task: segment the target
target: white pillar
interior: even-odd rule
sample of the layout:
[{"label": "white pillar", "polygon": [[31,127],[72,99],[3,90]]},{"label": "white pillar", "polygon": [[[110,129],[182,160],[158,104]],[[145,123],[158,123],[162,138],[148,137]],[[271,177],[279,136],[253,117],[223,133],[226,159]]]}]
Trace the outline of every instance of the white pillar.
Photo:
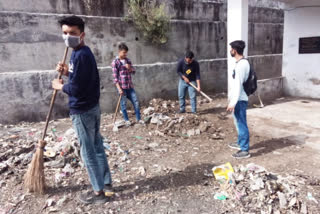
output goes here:
[{"label": "white pillar", "polygon": [[244,55],[247,56],[248,50],[248,0],[228,0],[227,22],[227,37],[228,45],[227,43],[228,49],[227,47],[228,53],[228,92],[229,90],[229,84],[234,65],[235,60],[231,56],[229,52],[230,52],[230,43],[235,40],[241,40],[245,41],[246,45],[246,47],[244,51]]}]

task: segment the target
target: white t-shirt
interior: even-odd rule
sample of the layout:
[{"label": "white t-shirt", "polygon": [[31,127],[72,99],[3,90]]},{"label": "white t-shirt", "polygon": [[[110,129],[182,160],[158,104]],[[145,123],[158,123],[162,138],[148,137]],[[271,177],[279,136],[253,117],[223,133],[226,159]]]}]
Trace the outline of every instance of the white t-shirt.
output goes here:
[{"label": "white t-shirt", "polygon": [[250,70],[250,66],[249,62],[245,59],[242,59],[235,63],[234,71],[233,69],[232,75],[230,83],[230,90],[228,94],[229,105],[231,106],[235,106],[236,105],[238,101],[248,101],[248,97],[245,91],[244,92],[243,84],[248,78]]},{"label": "white t-shirt", "polygon": [[121,60],[120,60],[123,65],[127,64],[126,63],[125,59]]}]

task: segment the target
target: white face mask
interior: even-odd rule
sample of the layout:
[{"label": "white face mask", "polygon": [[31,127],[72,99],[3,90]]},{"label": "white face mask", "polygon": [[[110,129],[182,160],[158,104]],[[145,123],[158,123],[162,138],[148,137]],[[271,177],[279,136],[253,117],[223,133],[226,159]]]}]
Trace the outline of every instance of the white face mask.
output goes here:
[{"label": "white face mask", "polygon": [[80,37],[81,36],[74,36],[66,34],[63,34],[62,37],[64,40],[67,47],[75,48],[80,45],[81,42]]}]

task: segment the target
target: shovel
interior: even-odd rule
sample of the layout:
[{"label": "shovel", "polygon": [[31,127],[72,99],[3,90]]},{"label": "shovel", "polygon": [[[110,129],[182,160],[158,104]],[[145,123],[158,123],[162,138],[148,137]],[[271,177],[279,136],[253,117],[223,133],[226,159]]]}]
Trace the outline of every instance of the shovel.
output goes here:
[{"label": "shovel", "polygon": [[[205,97],[205,98],[209,100],[209,102],[210,102],[213,100],[202,91],[200,91],[200,94]],[[193,84],[190,82],[189,81],[189,85],[190,85],[197,90],[197,87]]]},{"label": "shovel", "polygon": [[260,94],[258,91],[257,94],[260,104],[260,106],[256,104],[253,104],[254,107],[259,108],[263,108],[264,106],[264,105],[261,99]]},{"label": "shovel", "polygon": [[119,110],[120,103],[122,96],[120,95],[118,100],[114,116],[113,123],[113,131],[116,132],[118,131],[118,125],[115,124],[116,119],[117,115],[117,114]]}]

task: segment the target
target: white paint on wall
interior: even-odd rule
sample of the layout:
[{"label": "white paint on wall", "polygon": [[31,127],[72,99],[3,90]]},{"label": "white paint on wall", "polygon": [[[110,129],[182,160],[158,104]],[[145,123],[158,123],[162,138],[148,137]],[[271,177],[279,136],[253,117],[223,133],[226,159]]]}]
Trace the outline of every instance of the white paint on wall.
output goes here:
[{"label": "white paint on wall", "polygon": [[[229,44],[233,41],[237,40],[241,40],[245,41],[246,45],[247,47],[248,42],[248,0],[228,0],[227,23],[227,27],[228,55],[228,91],[230,91],[230,80],[235,61],[234,58],[231,57],[229,53],[231,48]],[[246,47],[244,51],[244,55],[247,56],[248,50],[248,48]]]},{"label": "white paint on wall", "polygon": [[284,9],[288,9],[290,10],[300,7],[313,6],[320,5],[320,1],[318,0],[278,0],[278,2],[282,2],[284,7],[282,8]]},{"label": "white paint on wall", "polygon": [[285,92],[287,95],[294,96],[314,98],[320,98],[320,54],[299,54],[299,38],[304,37],[309,37],[320,36],[320,7],[309,7],[305,8],[299,8],[285,12],[284,34],[283,63],[283,76],[285,76],[284,87]]}]

